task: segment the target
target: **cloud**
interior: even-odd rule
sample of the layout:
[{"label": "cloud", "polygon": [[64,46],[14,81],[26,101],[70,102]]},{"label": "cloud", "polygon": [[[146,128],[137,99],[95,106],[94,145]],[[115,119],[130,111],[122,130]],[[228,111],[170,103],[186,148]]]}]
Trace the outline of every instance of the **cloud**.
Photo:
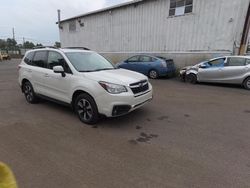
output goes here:
[{"label": "cloud", "polygon": [[26,40],[30,40],[36,43],[39,42],[47,45],[51,45],[55,41],[59,40],[59,36],[57,27],[55,23],[57,20],[57,9],[61,9],[62,19],[71,17],[108,6],[119,3],[124,2],[129,0],[38,0],[8,0],[1,4],[0,9],[1,15],[6,15],[0,17],[0,38],[12,37],[11,32],[12,27],[15,27],[16,37],[18,42],[21,43],[24,36]]}]

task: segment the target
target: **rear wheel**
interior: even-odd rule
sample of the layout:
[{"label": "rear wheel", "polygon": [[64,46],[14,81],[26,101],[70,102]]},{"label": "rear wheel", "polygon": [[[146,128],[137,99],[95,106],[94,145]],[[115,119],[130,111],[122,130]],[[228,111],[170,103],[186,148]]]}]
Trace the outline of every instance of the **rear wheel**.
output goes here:
[{"label": "rear wheel", "polygon": [[87,94],[83,93],[78,96],[75,101],[74,108],[79,118],[83,123],[90,124],[94,124],[98,122],[99,116],[98,110],[95,102],[93,98]]},{"label": "rear wheel", "polygon": [[149,76],[148,74],[149,78],[153,79],[157,79],[159,76],[158,72],[155,70],[150,70],[149,72]]},{"label": "rear wheel", "polygon": [[250,90],[250,77],[249,77],[244,81],[243,85],[245,89]]},{"label": "rear wheel", "polygon": [[30,82],[28,81],[27,81],[23,84],[22,88],[23,86],[23,91],[26,99],[28,103],[29,103],[33,104],[38,102],[38,98],[36,96],[33,88]]},{"label": "rear wheel", "polygon": [[186,75],[186,80],[185,78],[186,82],[193,84],[196,84],[197,82],[197,76],[196,75],[191,73],[191,74]]}]

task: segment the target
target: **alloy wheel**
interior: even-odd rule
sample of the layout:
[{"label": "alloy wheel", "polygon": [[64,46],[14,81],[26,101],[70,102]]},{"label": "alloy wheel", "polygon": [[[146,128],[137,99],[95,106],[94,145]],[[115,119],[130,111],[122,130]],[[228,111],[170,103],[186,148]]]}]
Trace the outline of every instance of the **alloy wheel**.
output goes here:
[{"label": "alloy wheel", "polygon": [[93,115],[93,110],[91,105],[89,101],[85,99],[80,99],[82,100],[79,100],[77,104],[78,108],[77,113],[78,111],[79,116],[82,120],[87,121],[91,120],[91,119]]}]

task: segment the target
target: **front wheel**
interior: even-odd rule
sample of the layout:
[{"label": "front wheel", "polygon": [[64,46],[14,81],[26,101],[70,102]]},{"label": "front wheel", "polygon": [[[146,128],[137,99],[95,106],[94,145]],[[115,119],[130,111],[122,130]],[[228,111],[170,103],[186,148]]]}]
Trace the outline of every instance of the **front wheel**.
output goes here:
[{"label": "front wheel", "polygon": [[185,78],[186,82],[193,84],[196,84],[197,82],[197,76],[196,75],[191,73],[191,74],[186,75],[186,80]]},{"label": "front wheel", "polygon": [[93,98],[87,94],[83,93],[85,94],[80,94],[76,99],[75,101],[74,108],[77,114],[77,115],[82,122],[88,124],[94,124],[98,122],[99,116],[98,110],[95,102]]},{"label": "front wheel", "polygon": [[153,70],[149,71],[149,78],[153,79],[157,79],[159,76],[158,72],[156,70]]},{"label": "front wheel", "polygon": [[250,77],[249,77],[244,81],[243,85],[245,89],[250,90]]}]

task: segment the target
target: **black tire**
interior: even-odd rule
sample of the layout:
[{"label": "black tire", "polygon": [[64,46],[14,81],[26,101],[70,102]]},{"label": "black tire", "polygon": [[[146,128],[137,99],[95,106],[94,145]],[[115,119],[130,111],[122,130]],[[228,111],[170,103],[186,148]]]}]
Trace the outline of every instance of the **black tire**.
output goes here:
[{"label": "black tire", "polygon": [[28,103],[34,104],[38,102],[38,98],[35,93],[31,83],[28,81],[27,81],[23,84],[22,89],[23,87],[23,92]]},{"label": "black tire", "polygon": [[155,70],[153,69],[149,71],[148,76],[149,78],[153,79],[157,79],[159,76],[158,72]]},{"label": "black tire", "polygon": [[78,95],[75,101],[74,106],[75,111],[81,122],[91,125],[92,125],[97,123],[99,119],[99,115],[98,111],[97,106],[93,98],[89,95],[85,93]]},{"label": "black tire", "polygon": [[250,90],[250,77],[249,77],[245,79],[243,85],[245,89]]},{"label": "black tire", "polygon": [[186,75],[185,81],[192,84],[196,84],[197,82],[197,76],[196,75],[191,73],[191,74]]}]

